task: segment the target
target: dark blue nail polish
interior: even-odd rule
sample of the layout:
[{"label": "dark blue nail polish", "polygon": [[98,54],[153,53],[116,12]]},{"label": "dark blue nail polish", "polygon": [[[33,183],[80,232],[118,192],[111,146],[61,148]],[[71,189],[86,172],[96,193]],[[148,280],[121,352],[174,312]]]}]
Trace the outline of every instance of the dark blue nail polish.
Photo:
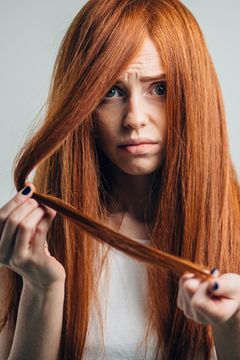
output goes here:
[{"label": "dark blue nail polish", "polygon": [[213,274],[217,271],[219,270],[217,268],[213,268],[210,272],[212,274]]},{"label": "dark blue nail polish", "polygon": [[21,194],[26,195],[30,193],[31,191],[31,187],[28,186],[26,187],[22,190]]},{"label": "dark blue nail polish", "polygon": [[219,284],[216,282],[215,282],[212,287],[212,290],[215,291],[215,290],[219,289]]}]

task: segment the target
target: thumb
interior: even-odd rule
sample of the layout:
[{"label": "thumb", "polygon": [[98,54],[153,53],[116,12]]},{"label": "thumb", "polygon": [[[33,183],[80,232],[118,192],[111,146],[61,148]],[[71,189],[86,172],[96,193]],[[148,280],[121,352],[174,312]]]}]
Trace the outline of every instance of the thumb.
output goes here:
[{"label": "thumb", "polygon": [[208,291],[213,295],[222,297],[233,298],[239,296],[240,282],[240,276],[236,274],[230,273],[228,273],[211,280],[209,284]]}]

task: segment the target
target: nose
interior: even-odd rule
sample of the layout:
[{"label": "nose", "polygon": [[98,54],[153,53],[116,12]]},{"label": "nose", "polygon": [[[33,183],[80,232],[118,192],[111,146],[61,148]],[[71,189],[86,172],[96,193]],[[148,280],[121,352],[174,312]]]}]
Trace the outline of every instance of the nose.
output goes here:
[{"label": "nose", "polygon": [[127,112],[125,115],[123,122],[123,126],[129,128],[137,129],[144,126],[149,122],[148,117],[144,109],[144,101],[137,96],[132,96],[131,98],[130,96],[127,106]]}]

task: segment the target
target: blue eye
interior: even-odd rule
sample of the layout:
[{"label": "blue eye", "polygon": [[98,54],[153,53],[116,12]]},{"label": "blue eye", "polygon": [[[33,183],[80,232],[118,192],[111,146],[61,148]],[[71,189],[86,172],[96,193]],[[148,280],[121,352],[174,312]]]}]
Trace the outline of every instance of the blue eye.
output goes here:
[{"label": "blue eye", "polygon": [[154,90],[155,88],[156,90],[157,95],[164,96],[166,95],[166,82],[161,82],[163,83],[160,83],[154,86]]},{"label": "blue eye", "polygon": [[[123,96],[122,92],[117,86],[113,86],[106,94],[104,98],[116,98]],[[161,97],[166,95],[166,82],[160,82],[162,83],[155,84],[154,87],[153,87],[156,92],[156,95],[162,96]]]},{"label": "blue eye", "polygon": [[105,97],[109,98],[116,97],[114,96],[116,92],[117,91],[121,96],[121,94],[118,88],[114,86],[114,87],[111,88],[105,96]]}]

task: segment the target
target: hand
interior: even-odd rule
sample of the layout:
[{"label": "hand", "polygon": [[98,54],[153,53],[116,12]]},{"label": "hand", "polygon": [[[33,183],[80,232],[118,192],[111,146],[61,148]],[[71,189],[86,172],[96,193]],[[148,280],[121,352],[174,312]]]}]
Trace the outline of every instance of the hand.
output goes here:
[{"label": "hand", "polygon": [[200,323],[214,325],[216,326],[220,324],[225,323],[231,320],[237,320],[238,324],[240,324],[240,276],[233,273],[227,273],[220,276],[219,272],[217,270],[210,279],[204,281],[194,276],[194,274],[188,273],[184,273],[179,282],[179,289],[177,303],[179,308],[182,309],[186,317]]},{"label": "hand", "polygon": [[0,209],[0,266],[4,266],[9,268],[23,277],[23,282],[37,288],[46,289],[57,283],[64,282],[66,275],[64,267],[49,253],[48,246],[46,239],[50,225],[56,214],[56,211],[42,204],[31,198],[35,186],[29,182],[25,184],[31,186],[31,190],[26,196],[19,192],[13,198]]}]

